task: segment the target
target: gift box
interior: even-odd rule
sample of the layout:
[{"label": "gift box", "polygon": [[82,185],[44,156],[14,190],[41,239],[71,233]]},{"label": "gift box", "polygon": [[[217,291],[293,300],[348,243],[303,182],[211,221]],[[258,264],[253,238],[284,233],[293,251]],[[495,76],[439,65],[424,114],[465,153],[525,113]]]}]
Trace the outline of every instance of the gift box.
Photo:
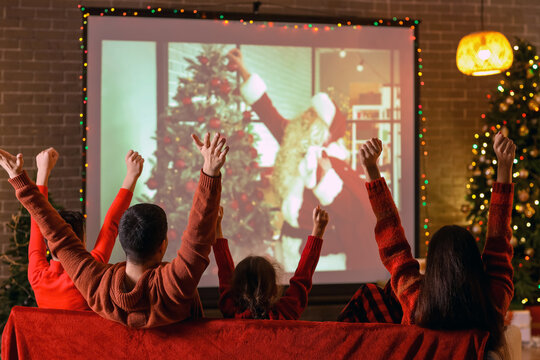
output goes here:
[{"label": "gift box", "polygon": [[520,329],[522,342],[527,342],[527,343],[531,341],[531,314],[529,310],[516,310],[514,311],[509,311],[507,315],[510,320],[510,324],[515,326]]}]

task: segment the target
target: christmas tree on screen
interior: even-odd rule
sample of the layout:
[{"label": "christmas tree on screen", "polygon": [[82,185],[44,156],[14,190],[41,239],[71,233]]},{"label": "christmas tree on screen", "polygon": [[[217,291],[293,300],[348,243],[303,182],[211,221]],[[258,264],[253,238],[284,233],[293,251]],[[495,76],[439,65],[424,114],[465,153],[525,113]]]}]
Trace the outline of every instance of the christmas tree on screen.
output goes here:
[{"label": "christmas tree on screen", "polygon": [[511,68],[504,73],[496,91],[489,95],[490,110],[481,116],[486,120],[481,132],[475,135],[475,142],[472,149],[474,159],[468,168],[473,172],[467,185],[468,191],[467,198],[472,206],[464,206],[464,211],[469,212],[470,229],[482,248],[485,240],[491,187],[496,178],[496,158],[492,146],[492,136],[499,131],[513,140],[517,147],[513,173],[514,187],[514,207],[512,213],[512,221],[513,235],[511,243],[514,248],[514,256],[513,260],[515,293],[514,304],[540,304],[540,214],[539,210],[540,188],[540,159],[539,155],[540,143],[539,127],[540,123],[540,89],[539,58],[536,53],[536,48],[527,42],[519,40],[514,47],[514,62]]},{"label": "christmas tree on screen", "polygon": [[237,87],[236,68],[228,62],[222,46],[202,45],[200,54],[195,58],[186,57],[185,61],[189,64],[186,77],[180,77],[175,98],[178,106],[170,107],[158,122],[157,136],[157,149],[154,155],[155,161],[151,176],[146,183],[148,188],[155,191],[153,197],[142,199],[159,205],[166,211],[170,227],[168,237],[170,243],[168,256],[176,253],[182,232],[185,228],[202,165],[202,158],[198,150],[194,145],[190,136],[193,132],[201,137],[208,132],[212,134],[219,132],[225,136],[231,149],[227,156],[227,160],[222,172],[223,177],[222,186],[221,204],[224,208],[223,231],[229,240],[256,253],[261,253],[268,249],[272,239],[272,229],[270,223],[270,208],[264,202],[264,190],[269,184],[268,178],[263,175],[264,170],[258,166],[259,155],[253,143],[258,139],[251,125],[251,112],[246,110]]}]

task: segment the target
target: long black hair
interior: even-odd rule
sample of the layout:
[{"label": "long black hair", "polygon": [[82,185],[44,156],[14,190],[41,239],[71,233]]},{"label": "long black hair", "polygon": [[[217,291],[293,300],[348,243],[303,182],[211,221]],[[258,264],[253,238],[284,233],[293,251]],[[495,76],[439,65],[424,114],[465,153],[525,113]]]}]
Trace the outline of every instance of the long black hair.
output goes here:
[{"label": "long black hair", "polygon": [[433,236],[430,242],[426,263],[426,267],[415,312],[415,322],[420,326],[433,329],[449,330],[478,329],[488,331],[490,335],[487,346],[488,350],[499,350],[504,343],[503,335],[504,327],[504,315],[497,311],[489,292],[488,279],[479,250],[474,238],[470,232],[460,226],[452,225],[442,227]]},{"label": "long black hair", "polygon": [[268,319],[270,309],[273,303],[278,296],[279,288],[277,281],[276,271],[274,267],[268,260],[263,257],[257,256],[249,256],[242,260],[236,267],[233,274],[231,289],[231,293],[235,302],[237,309],[241,311],[250,310],[254,319]]}]

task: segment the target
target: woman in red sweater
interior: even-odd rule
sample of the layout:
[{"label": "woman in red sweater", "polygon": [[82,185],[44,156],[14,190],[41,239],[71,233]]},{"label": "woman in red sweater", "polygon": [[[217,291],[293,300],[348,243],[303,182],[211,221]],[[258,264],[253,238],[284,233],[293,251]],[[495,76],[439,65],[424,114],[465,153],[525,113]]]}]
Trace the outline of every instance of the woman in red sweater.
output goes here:
[{"label": "woman in red sweater", "polygon": [[403,309],[402,324],[416,324],[425,328],[450,330],[465,329],[478,329],[490,332],[487,349],[499,352],[505,352],[503,333],[503,319],[513,296],[513,269],[511,263],[513,251],[510,241],[512,234],[510,226],[513,199],[512,168],[515,155],[515,146],[511,140],[499,133],[494,136],[494,148],[498,163],[497,180],[492,189],[486,245],[481,256],[474,238],[466,229],[455,225],[443,227],[434,234],[430,242],[425,274],[422,278],[419,272],[419,264],[412,256],[410,247],[405,237],[398,213],[389,190],[378,169],[377,160],[382,150],[382,142],[377,139],[370,140],[361,148],[361,161],[371,182],[366,184],[373,210],[377,218],[375,233],[381,259],[391,276],[391,284]]},{"label": "woman in red sweater", "polygon": [[[57,258],[53,256],[51,262],[47,261],[46,255],[47,249],[43,236],[35,219],[31,217],[31,229],[28,254],[29,258],[28,273],[28,278],[36,297],[36,301],[39,307],[72,310],[90,310],[89,306],[72,281]],[[91,254],[95,259],[103,263],[108,263],[118,232],[118,226],[120,219],[130,204],[137,180],[141,173],[144,160],[138,153],[130,150],[126,156],[127,173],[122,186],[105,217],[104,223]],[[52,147],[43,151],[36,156],[36,163],[38,169],[36,183],[41,193],[47,198],[48,194],[48,182],[49,176],[56,163],[59,155]],[[86,247],[86,238],[84,228],[84,218],[80,212],[68,211],[61,211],[60,215],[68,222]]]},{"label": "woman in red sweater", "polygon": [[219,306],[224,318],[261,319],[290,320],[298,320],[307,305],[309,292],[312,286],[312,277],[318,262],[321,250],[324,232],[329,219],[327,213],[318,206],[313,212],[313,230],[302,253],[300,261],[294,276],[290,280],[290,285],[284,296],[280,297],[275,268],[266,258],[257,256],[250,256],[241,261],[235,268],[228,246],[227,239],[223,238],[221,226],[221,220],[223,216],[223,207],[219,210],[216,235],[218,239],[213,247],[215,258],[218,266],[219,288],[220,293]]}]

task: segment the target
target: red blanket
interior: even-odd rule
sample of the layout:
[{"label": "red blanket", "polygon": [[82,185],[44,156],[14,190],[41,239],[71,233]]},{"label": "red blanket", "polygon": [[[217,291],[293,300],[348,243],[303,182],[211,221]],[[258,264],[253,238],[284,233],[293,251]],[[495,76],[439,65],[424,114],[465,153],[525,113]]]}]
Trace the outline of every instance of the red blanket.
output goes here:
[{"label": "red blanket", "polygon": [[271,320],[201,320],[194,322],[185,322],[154,329],[136,330],[102,318],[91,312],[81,312],[18,307],[14,307],[2,336],[1,356],[3,360],[14,359],[180,359],[296,359],[482,359],[488,333],[477,331],[444,332],[423,329],[415,326],[390,324],[364,324]]}]

